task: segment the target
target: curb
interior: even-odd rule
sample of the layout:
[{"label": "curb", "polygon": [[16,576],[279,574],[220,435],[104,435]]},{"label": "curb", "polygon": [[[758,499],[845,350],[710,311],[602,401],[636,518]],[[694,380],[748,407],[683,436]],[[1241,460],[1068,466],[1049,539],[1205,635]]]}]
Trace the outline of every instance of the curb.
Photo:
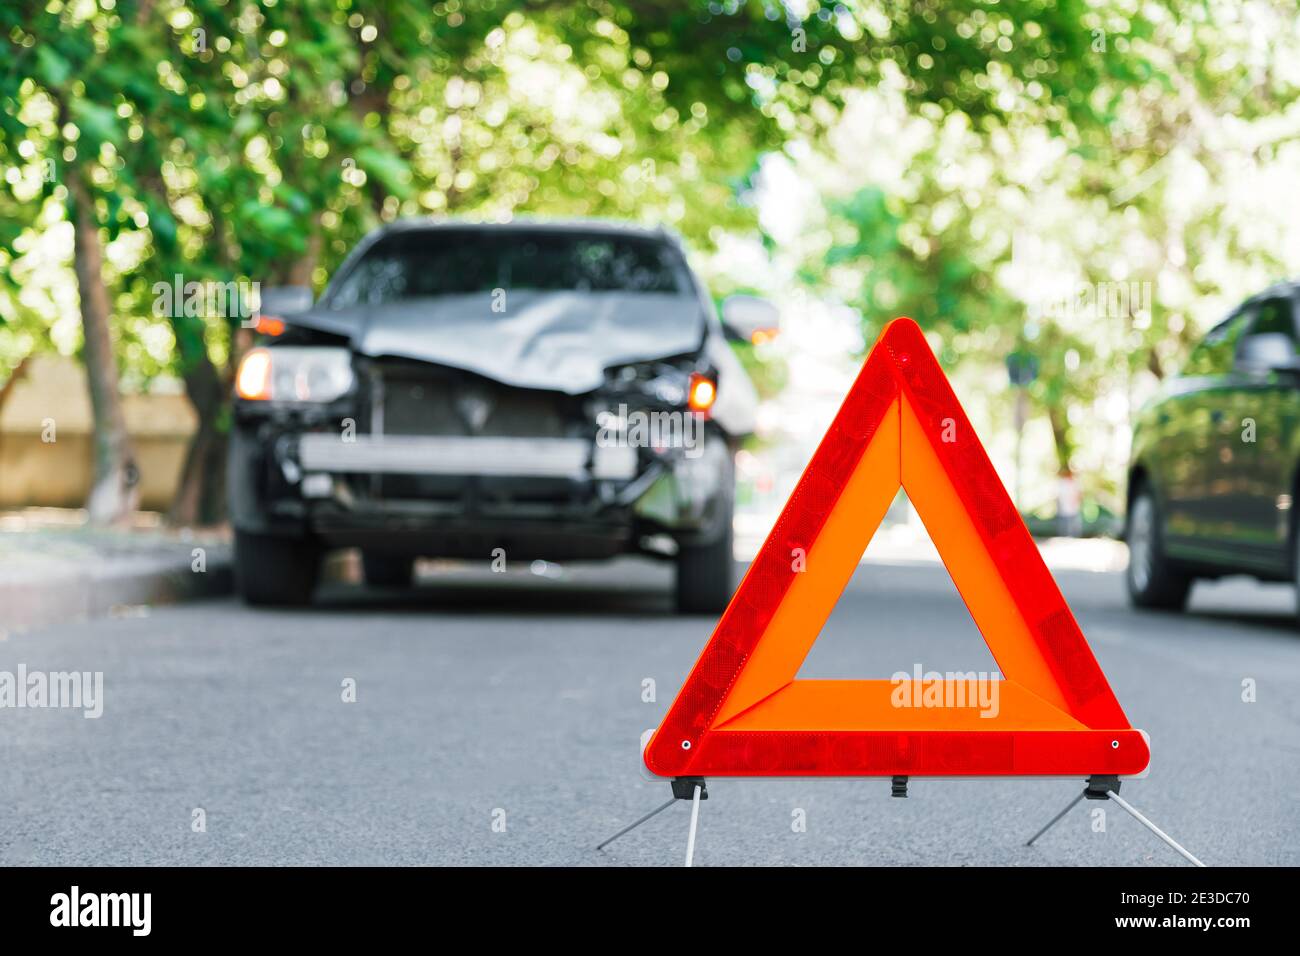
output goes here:
[{"label": "curb", "polygon": [[31,575],[19,580],[0,581],[0,635],[50,626],[105,615],[122,606],[166,604],[227,595],[233,592],[232,562],[225,550],[210,549],[206,571],[192,571],[188,558],[136,557],[114,559],[109,569],[83,570],[45,575]]}]

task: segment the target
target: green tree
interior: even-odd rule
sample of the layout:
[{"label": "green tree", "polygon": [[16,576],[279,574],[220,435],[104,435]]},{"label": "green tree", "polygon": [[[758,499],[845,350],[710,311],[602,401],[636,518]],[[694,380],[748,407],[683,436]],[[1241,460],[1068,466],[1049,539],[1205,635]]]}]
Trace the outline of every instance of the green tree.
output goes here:
[{"label": "green tree", "polygon": [[[975,89],[1001,88],[995,107],[919,103],[908,81],[878,84],[863,107],[818,143],[798,170],[816,180],[821,208],[795,243],[777,251],[797,258],[809,287],[841,298],[862,312],[867,343],[893,314],[911,314],[942,339],[946,365],[985,369],[980,390],[992,420],[1010,421],[1011,403],[1002,366],[1008,352],[1027,348],[1039,358],[1039,376],[1029,391],[1054,443],[1050,474],[1088,470],[1088,491],[1114,499],[1122,482],[1128,414],[1179,361],[1200,330],[1240,298],[1285,275],[1282,246],[1285,212],[1265,229],[1262,204],[1246,194],[1268,195],[1267,168],[1300,133],[1291,105],[1296,100],[1295,77],[1275,64],[1294,61],[1297,40],[1283,4],[1168,1],[1132,9],[1123,4],[1060,5],[1052,26],[1012,3],[980,12],[953,6],[939,16],[1000,49],[984,74],[965,74]],[[853,122],[880,124],[879,145],[851,136]],[[1059,81],[1046,101],[1040,81],[1044,62]]]},{"label": "green tree", "polygon": [[[1097,219],[1147,251],[1146,269],[1185,239],[1209,242],[1225,214],[1210,201],[1180,217],[1159,173],[1164,156],[1189,149],[1208,167],[1223,159],[1200,115],[1225,95],[1247,119],[1281,107],[1291,87],[1266,61],[1241,67],[1250,49],[1224,0],[1171,0],[1139,6],[1125,0],[810,4],[801,16],[774,0],[650,4],[633,0],[593,0],[572,4],[494,0],[298,0],[153,0],[66,4],[59,1],[0,10],[0,155],[8,191],[0,190],[0,267],[20,261],[55,209],[74,227],[73,257],[97,427],[95,519],[121,517],[132,504],[130,447],[121,421],[118,374],[136,385],[164,372],[181,376],[199,421],[171,518],[186,523],[219,518],[231,376],[250,335],[239,314],[160,313],[152,289],[161,281],[321,285],[362,234],[401,215],[597,215],[667,222],[705,251],[722,235],[755,229],[754,194],[762,157],[811,153],[797,168],[819,183],[820,201],[792,249],[769,236],[772,253],[797,259],[805,284],[858,307],[873,328],[894,312],[908,312],[945,334],[946,357],[994,361],[1023,344],[1046,351],[1036,400],[1052,414],[1063,462],[1071,458],[1075,414],[1115,377],[1085,374],[1091,363],[1119,360],[1129,380],[1148,367],[1163,371],[1194,328],[1186,304],[1210,281],[1200,276],[1161,318],[1130,317],[1127,337],[1101,341],[1097,329],[1025,321],[1028,302],[1011,273],[1013,237],[1051,222],[1062,276],[1097,283],[1132,256],[1097,233],[1076,237],[1075,223]],[[7,276],[0,303],[0,363],[12,364],[48,338],[48,322]],[[892,102],[906,122],[897,136],[853,125],[881,119],[851,108],[869,95]],[[901,168],[872,169],[875,154],[907,155]],[[1051,217],[1038,208],[1045,192],[1060,198]],[[1147,176],[1154,184],[1134,193],[1125,186]]]},{"label": "green tree", "polygon": [[[4,67],[0,74],[2,149],[6,160],[41,170],[39,190],[15,190],[12,197],[40,208],[47,202],[59,203],[73,230],[73,264],[83,330],[83,353],[94,420],[94,478],[87,506],[91,522],[112,523],[126,520],[138,502],[138,474],[123,416],[114,330],[112,297],[104,259],[104,233],[110,240],[133,225],[123,205],[132,185],[121,160],[133,141],[123,121],[131,106],[111,76],[114,62],[153,63],[159,51],[155,33],[148,29],[154,6],[146,1],[120,12],[86,4],[65,6],[56,1],[37,13],[11,6],[0,12],[0,29],[5,35]],[[7,244],[5,259],[11,262],[16,252],[13,239]],[[10,185],[24,182],[21,174]]]}]

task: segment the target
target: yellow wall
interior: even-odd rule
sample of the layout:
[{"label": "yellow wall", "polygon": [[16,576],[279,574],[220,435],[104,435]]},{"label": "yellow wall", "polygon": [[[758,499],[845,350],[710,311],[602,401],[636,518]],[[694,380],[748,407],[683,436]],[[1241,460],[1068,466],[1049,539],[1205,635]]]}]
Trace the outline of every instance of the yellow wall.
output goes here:
[{"label": "yellow wall", "polygon": [[[41,356],[28,361],[0,411],[0,508],[31,506],[82,507],[88,494],[92,473],[92,417],[84,370],[74,359],[57,356]],[[188,441],[196,426],[196,417],[183,391],[124,395],[126,421],[141,474],[142,509],[165,510],[169,505],[182,468]],[[41,439],[47,418],[53,420],[55,441],[46,442]]]}]

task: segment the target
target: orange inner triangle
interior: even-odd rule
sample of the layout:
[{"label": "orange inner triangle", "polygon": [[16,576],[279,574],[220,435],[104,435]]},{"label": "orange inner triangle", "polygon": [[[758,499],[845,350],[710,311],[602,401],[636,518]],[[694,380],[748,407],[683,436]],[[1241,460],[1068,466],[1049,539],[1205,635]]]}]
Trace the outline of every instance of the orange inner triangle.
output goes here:
[{"label": "orange inner triangle", "polygon": [[[1074,716],[1004,581],[905,395],[900,389],[806,556],[806,572],[795,575],[790,588],[714,716],[711,731],[890,730],[1087,730]],[[799,669],[861,559],[863,552],[901,486],[913,503],[1002,673],[996,716],[982,716],[981,707],[898,707],[892,700],[899,686],[888,680],[795,680]],[[958,689],[956,681],[944,681],[943,693],[975,701],[973,681]],[[970,427],[964,420],[952,427]]]}]

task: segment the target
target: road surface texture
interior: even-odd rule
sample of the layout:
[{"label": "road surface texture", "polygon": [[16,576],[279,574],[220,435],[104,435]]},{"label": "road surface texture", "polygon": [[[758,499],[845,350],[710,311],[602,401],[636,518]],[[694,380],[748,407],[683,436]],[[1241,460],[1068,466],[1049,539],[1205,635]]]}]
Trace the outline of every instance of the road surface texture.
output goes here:
[{"label": "road surface texture", "polygon": [[[437,567],[415,592],[384,594],[345,584],[330,585],[312,610],[251,610],[229,598],[151,609],[11,635],[0,643],[0,671],[103,671],[104,704],[99,720],[70,709],[0,709],[0,864],[456,864],[681,865],[690,810],[683,801],[600,853],[594,844],[667,798],[668,785],[638,775],[638,736],[661,717],[711,631],[712,620],[670,614],[667,568],[632,558],[610,566],[521,569],[499,574],[465,567]],[[1135,614],[1125,607],[1120,574],[1065,570],[1056,575],[1130,719],[1154,739],[1151,776],[1124,784],[1123,796],[1209,864],[1300,864],[1300,642],[1290,590],[1236,581],[1198,586],[1188,615]],[[1098,833],[1094,802],[1079,805],[1032,849],[1023,842],[1079,791],[1081,779],[916,780],[907,799],[890,799],[888,780],[715,780],[702,810],[695,864],[1186,865],[1114,805]],[[943,566],[929,561],[863,563],[805,664],[801,677],[887,677],[899,669],[994,670],[990,657]],[[1256,702],[1242,701],[1245,679],[1255,681]],[[655,702],[642,702],[644,680],[655,681]],[[347,680],[355,681],[356,702],[345,702]]]}]

